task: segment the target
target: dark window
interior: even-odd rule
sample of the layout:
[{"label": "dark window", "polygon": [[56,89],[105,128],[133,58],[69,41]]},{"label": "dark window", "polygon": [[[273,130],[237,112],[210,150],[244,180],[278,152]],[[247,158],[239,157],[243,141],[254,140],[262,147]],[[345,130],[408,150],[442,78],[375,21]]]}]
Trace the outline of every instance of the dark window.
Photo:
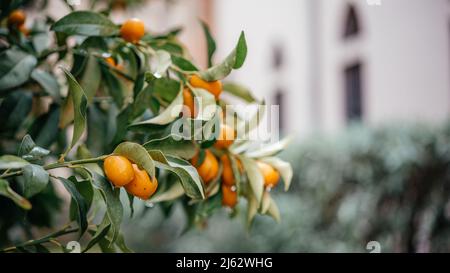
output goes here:
[{"label": "dark window", "polygon": [[277,89],[275,92],[274,99],[275,105],[278,105],[279,107],[279,128],[281,132],[283,132],[285,128],[285,118],[284,114],[285,108],[285,102],[284,104],[285,98],[285,94],[281,89]]},{"label": "dark window", "polygon": [[359,32],[359,20],[356,11],[354,7],[350,5],[347,10],[344,29],[344,37],[347,38],[352,36],[356,36]]},{"label": "dark window", "polygon": [[279,70],[282,67],[284,59],[283,52],[283,51],[280,45],[278,44],[277,44],[273,47],[272,52],[272,66],[275,70]]},{"label": "dark window", "polygon": [[362,89],[361,68],[361,64],[358,63],[347,67],[344,72],[345,82],[345,102],[346,116],[347,122],[356,121],[362,120],[363,116],[363,94]]}]

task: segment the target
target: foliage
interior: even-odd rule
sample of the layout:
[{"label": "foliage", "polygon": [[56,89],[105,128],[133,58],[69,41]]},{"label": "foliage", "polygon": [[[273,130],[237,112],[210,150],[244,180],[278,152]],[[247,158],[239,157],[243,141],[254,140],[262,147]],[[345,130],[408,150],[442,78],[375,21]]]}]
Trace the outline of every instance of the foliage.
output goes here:
[{"label": "foliage", "polygon": [[[241,67],[246,59],[247,47],[244,32],[240,34],[236,46],[222,62],[216,63],[211,59],[217,46],[207,26],[203,24],[208,47],[208,68],[200,69],[190,59],[185,47],[177,38],[179,29],[161,34],[147,32],[138,42],[128,43],[121,37],[120,26],[109,19],[108,12],[73,11],[57,21],[47,17],[36,19],[30,31],[23,25],[12,25],[7,22],[10,12],[21,7],[21,1],[2,2],[0,17],[0,164],[0,201],[9,205],[1,206],[0,246],[11,244],[6,235],[10,228],[21,225],[27,230],[29,241],[7,248],[2,251],[47,251],[49,243],[56,244],[61,251],[67,251],[57,240],[59,236],[76,232],[79,240],[88,240],[83,252],[97,246],[104,252],[117,251],[128,252],[121,229],[124,213],[128,208],[133,215],[133,205],[138,202],[130,193],[126,201],[120,198],[126,192],[121,188],[114,188],[104,175],[102,161],[110,155],[121,155],[159,181],[156,193],[146,203],[149,207],[161,201],[161,206],[169,206],[175,202],[181,202],[190,220],[190,226],[202,225],[213,212],[221,208],[220,171],[215,174],[213,181],[204,181],[189,160],[197,154],[200,159],[208,148],[217,158],[226,153],[232,158],[235,181],[234,191],[249,202],[247,220],[249,227],[257,213],[269,215],[279,221],[279,212],[274,201],[264,187],[264,179],[255,164],[259,160],[267,162],[280,172],[288,190],[292,172],[289,164],[273,157],[288,145],[286,141],[266,146],[264,151],[243,149],[248,140],[242,139],[228,148],[218,149],[213,146],[218,140],[219,127],[214,124],[236,122],[238,127],[252,129],[248,120],[238,117],[232,119],[221,113],[227,102],[223,98],[215,99],[208,90],[189,84],[192,75],[197,75],[209,86],[210,82],[224,80],[232,71]],[[34,239],[30,230],[33,225],[52,225],[51,216],[61,203],[53,190],[56,185],[67,192],[71,198],[69,223],[61,229],[39,239]],[[196,102],[202,103],[197,117],[191,118],[183,115],[183,89],[191,90]],[[258,103],[247,89],[231,82],[224,84],[224,90],[246,102]],[[173,126],[184,124],[200,124],[200,134],[196,131],[188,137],[174,133]],[[41,224],[32,217],[38,208],[41,216]],[[244,170],[237,170],[237,161],[242,162]],[[24,217],[7,217],[8,213],[19,214]],[[54,172],[53,169],[64,169],[64,174]],[[12,203],[21,208],[12,210]],[[221,87],[221,82],[215,82],[215,86]]]}]

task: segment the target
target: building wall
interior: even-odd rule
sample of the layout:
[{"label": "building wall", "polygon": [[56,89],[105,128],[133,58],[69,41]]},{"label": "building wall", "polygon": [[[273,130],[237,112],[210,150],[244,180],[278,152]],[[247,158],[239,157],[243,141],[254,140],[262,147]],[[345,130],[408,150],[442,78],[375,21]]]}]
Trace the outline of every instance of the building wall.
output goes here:
[{"label": "building wall", "polygon": [[[382,1],[381,6],[370,6],[364,1],[321,0],[322,23],[323,27],[322,38],[322,63],[321,80],[323,82],[324,130],[335,130],[345,125],[343,100],[342,95],[343,82],[342,71],[346,64],[359,60],[363,63],[365,123],[376,124],[392,121],[422,121],[435,122],[447,118],[450,108],[449,29],[448,1],[442,0],[406,0]],[[347,41],[342,40],[342,31],[347,3],[352,3],[357,9],[361,25],[361,34],[359,38]]]},{"label": "building wall", "polygon": [[[234,73],[232,77],[246,83],[261,96],[270,97],[275,85],[282,85],[287,93],[288,130],[304,135],[316,130],[333,132],[346,126],[345,112],[343,72],[346,65],[359,61],[363,64],[364,122],[372,125],[396,121],[414,121],[437,122],[448,117],[450,106],[449,7],[450,3],[445,0],[382,0],[380,6],[371,6],[361,0],[288,0],[280,1],[258,0],[215,0],[214,7],[215,30],[221,58],[233,46],[241,28],[246,31],[249,47],[248,61],[241,70]],[[359,16],[361,27],[360,37],[345,41],[342,37],[347,5],[354,4]],[[270,67],[271,50],[275,42],[282,43],[287,60],[281,74],[273,72]]]}]

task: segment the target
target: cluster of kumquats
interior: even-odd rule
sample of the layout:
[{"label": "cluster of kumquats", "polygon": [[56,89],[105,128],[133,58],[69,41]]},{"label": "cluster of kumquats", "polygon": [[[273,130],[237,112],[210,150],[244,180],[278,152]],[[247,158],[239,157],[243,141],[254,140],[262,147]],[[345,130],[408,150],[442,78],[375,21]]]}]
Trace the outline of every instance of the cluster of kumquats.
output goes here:
[{"label": "cluster of kumquats", "polygon": [[10,13],[8,18],[7,21],[8,27],[12,30],[17,30],[24,34],[24,35],[28,35],[29,33],[29,29],[25,26],[26,16],[25,12],[22,10],[15,10]]},{"label": "cluster of kumquats", "polygon": [[[110,181],[117,187],[123,187],[131,194],[145,200],[152,196],[157,187],[157,181],[154,177],[153,183],[146,172],[130,162],[127,158],[120,156],[111,156],[106,159],[104,164],[105,172]],[[222,172],[221,176],[222,186],[222,205],[232,208],[238,203],[238,197],[235,179],[229,156],[234,156],[228,153],[224,153],[219,157],[222,164]],[[209,149],[205,149],[203,156],[203,160],[199,160],[199,153],[191,159],[191,163],[195,166],[204,183],[207,185],[219,174],[219,162],[215,155]],[[144,24],[140,19],[133,18],[125,22],[120,29],[120,36],[126,41],[132,43],[137,43],[145,35],[145,29]],[[234,143],[236,136],[235,129],[223,122],[223,116],[217,140],[214,145],[214,148],[220,150],[226,150]],[[211,93],[218,100],[222,91],[222,85],[221,81],[206,81],[196,75],[192,75],[189,79],[189,84],[194,88],[201,88]],[[257,164],[264,178],[264,185],[267,191],[277,185],[280,179],[280,173],[268,164],[258,160]],[[196,117],[198,113],[194,96],[189,87],[183,88],[183,99],[185,108],[187,108],[187,115],[192,118]],[[120,68],[112,57],[107,57],[106,62],[116,68]],[[239,172],[243,172],[243,168],[241,162],[237,160]]]},{"label": "cluster of kumquats", "polygon": [[107,157],[104,161],[104,170],[107,177],[110,181],[115,187],[124,187],[128,193],[141,199],[146,200],[150,198],[155,192],[158,186],[158,182],[155,176],[152,181],[148,174],[145,170],[141,170],[138,166],[125,157],[116,155],[112,155]]}]

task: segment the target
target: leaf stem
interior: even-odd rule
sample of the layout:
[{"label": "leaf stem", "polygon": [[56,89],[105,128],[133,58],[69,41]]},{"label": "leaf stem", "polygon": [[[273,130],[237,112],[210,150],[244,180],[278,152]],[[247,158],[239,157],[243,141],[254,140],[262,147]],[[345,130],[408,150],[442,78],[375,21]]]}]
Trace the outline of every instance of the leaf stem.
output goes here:
[{"label": "leaf stem", "polygon": [[[86,164],[89,163],[93,163],[104,160],[108,155],[104,155],[99,157],[76,160],[64,162],[56,162],[43,166],[44,169],[47,170],[65,167],[70,167],[76,165]],[[22,175],[23,172],[24,171],[21,170],[13,172],[1,174],[0,178],[5,179],[5,178],[9,178],[15,176]]]},{"label": "leaf stem", "polygon": [[56,231],[38,239],[34,240],[30,240],[20,244],[0,250],[0,253],[5,252],[10,252],[16,250],[21,247],[24,247],[36,245],[52,241],[57,237],[76,232],[78,231],[78,228],[71,228],[70,225],[66,225],[60,230]]}]

